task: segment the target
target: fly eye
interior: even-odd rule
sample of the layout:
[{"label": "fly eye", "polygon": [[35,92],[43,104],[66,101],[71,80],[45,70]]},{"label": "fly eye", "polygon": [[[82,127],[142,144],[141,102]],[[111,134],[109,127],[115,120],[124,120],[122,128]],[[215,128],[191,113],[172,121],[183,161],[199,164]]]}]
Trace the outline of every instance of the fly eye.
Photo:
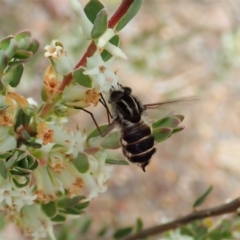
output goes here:
[{"label": "fly eye", "polygon": [[132,89],[128,87],[122,87],[123,91],[124,91],[124,95],[130,95],[132,93]]},{"label": "fly eye", "polygon": [[111,103],[112,103],[118,100],[124,96],[125,94],[125,92],[119,91],[113,91],[110,95],[108,102]]}]

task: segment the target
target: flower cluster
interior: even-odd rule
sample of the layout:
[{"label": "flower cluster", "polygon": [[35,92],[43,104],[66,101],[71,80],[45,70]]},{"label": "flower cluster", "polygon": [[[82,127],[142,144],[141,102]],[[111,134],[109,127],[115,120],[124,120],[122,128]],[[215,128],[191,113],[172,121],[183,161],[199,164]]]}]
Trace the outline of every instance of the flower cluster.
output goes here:
[{"label": "flower cluster", "polygon": [[[126,59],[126,56],[119,47],[119,37],[113,29],[107,27],[107,13],[105,9],[100,10],[92,24],[78,0],[70,0],[71,5],[74,12],[80,21],[83,37],[93,43],[96,48],[95,53],[87,55],[85,63],[74,68],[71,60],[61,40],[54,40],[44,48],[47,52],[43,55],[50,60],[50,64],[43,75],[43,81],[41,95],[43,102],[39,105],[31,99],[27,99],[17,93],[16,88],[21,79],[24,63],[38,51],[39,44],[36,40],[32,39],[30,31],[24,31],[5,39],[1,40],[2,46],[9,46],[0,51],[0,59],[4,59],[5,55],[9,54],[4,63],[0,66],[3,77],[1,82],[0,105],[0,210],[7,220],[16,223],[24,233],[34,239],[55,238],[53,232],[53,225],[65,221],[68,216],[81,214],[83,209],[87,206],[90,200],[107,190],[107,184],[112,168],[107,149],[112,147],[102,147],[99,135],[94,131],[88,135],[79,129],[86,129],[80,124],[71,130],[67,125],[69,115],[77,112],[76,108],[86,108],[91,105],[97,106],[101,96],[109,93],[111,88],[117,89],[119,80],[116,71],[112,68],[114,59],[119,58]],[[16,59],[19,67],[13,68],[9,67]],[[115,38],[115,43],[110,41]],[[95,4],[93,0],[90,4]],[[15,54],[17,48],[19,52]]]}]

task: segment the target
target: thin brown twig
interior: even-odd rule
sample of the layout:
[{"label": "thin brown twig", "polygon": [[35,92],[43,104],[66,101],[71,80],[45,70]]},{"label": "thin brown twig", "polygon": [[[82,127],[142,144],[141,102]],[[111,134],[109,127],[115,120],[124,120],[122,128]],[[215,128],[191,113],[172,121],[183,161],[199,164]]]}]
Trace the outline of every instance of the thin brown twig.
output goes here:
[{"label": "thin brown twig", "polygon": [[240,197],[235,199],[228,203],[223,204],[216,207],[206,209],[198,211],[193,212],[185,216],[170,222],[163,224],[157,226],[151,227],[131,236],[128,237],[123,240],[135,240],[159,234],[169,230],[175,229],[176,228],[194,221],[197,220],[203,219],[207,217],[211,217],[234,212],[240,207]]}]

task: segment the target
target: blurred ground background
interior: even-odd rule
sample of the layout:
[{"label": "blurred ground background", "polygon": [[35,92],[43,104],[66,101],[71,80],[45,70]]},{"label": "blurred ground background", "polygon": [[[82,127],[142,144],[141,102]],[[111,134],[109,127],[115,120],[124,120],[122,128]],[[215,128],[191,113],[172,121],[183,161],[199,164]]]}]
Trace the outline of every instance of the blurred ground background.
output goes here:
[{"label": "blurred ground background", "polygon": [[[93,234],[106,224],[113,229],[126,226],[132,225],[138,217],[142,218],[146,227],[156,225],[167,219],[172,219],[190,212],[193,203],[210,185],[214,185],[214,190],[202,207],[209,207],[220,204],[227,200],[239,197],[240,165],[240,129],[239,125],[240,109],[240,1],[234,0],[146,0],[138,14],[124,30],[120,33],[122,38],[122,50],[130,57],[128,61],[119,60],[115,64],[123,85],[127,85],[133,88],[135,95],[145,103],[156,102],[186,96],[196,96],[201,100],[192,105],[190,109],[184,109],[184,114],[186,118],[183,123],[186,127],[184,131],[157,145],[157,150],[145,174],[136,166],[127,166],[114,167],[107,192],[92,200],[85,214],[94,219],[89,235],[81,239],[94,239]],[[43,58],[43,48],[53,39],[59,39],[64,42],[69,55],[75,63],[81,56],[88,44],[80,38],[78,22],[72,14],[67,0],[20,0],[0,0],[1,4],[0,13],[0,39],[24,29],[29,29],[34,37],[40,41],[41,45],[40,51],[32,62],[27,64],[23,81],[19,87],[21,94],[25,96],[31,96],[40,102],[39,88],[41,88],[42,76],[48,64],[47,59]],[[93,125],[85,114],[81,113],[72,119],[84,127],[89,121],[91,129]],[[104,0],[110,14],[116,9],[121,0]],[[105,112],[100,106],[94,111],[98,119],[104,123],[106,119]],[[10,225],[6,231],[5,239],[25,239],[11,234],[15,233]],[[84,4],[88,1],[80,1]]]}]

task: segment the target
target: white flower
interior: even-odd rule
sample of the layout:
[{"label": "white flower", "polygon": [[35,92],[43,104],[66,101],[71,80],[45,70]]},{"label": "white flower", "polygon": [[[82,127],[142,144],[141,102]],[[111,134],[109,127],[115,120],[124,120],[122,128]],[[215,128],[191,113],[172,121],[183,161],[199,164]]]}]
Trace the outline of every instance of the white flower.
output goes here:
[{"label": "white flower", "polygon": [[117,75],[112,71],[110,69],[111,65],[112,67],[112,62],[104,62],[100,54],[97,54],[87,59],[87,70],[83,72],[85,75],[89,75],[93,78],[94,82],[94,87],[98,89],[102,92],[109,92],[109,91],[113,86],[116,90],[118,88],[118,84],[117,84],[119,79]]},{"label": "white flower", "polygon": [[4,201],[5,201],[5,202],[8,206],[12,206],[13,204],[13,197],[15,197],[19,196],[19,193],[15,190],[13,188],[12,184],[10,182],[4,181],[4,182],[0,187],[0,203]]},{"label": "white flower", "polygon": [[84,148],[84,144],[86,139],[86,135],[84,135],[81,131],[77,129],[75,132],[71,131],[66,131],[59,126],[55,125],[49,124],[49,128],[54,131],[53,137],[54,139],[54,143],[56,143],[65,147],[66,147],[67,151],[64,153],[68,154],[72,154],[73,158],[76,158],[79,152],[83,152]]},{"label": "white flower", "polygon": [[53,58],[60,59],[62,56],[66,55],[66,50],[65,52],[64,47],[62,43],[58,40],[52,40],[51,44],[46,46],[45,46],[44,50],[46,50],[46,51],[44,55],[45,57],[49,58]]},{"label": "white flower", "polygon": [[23,230],[26,235],[31,235],[32,239],[37,240],[45,238],[49,236],[51,240],[56,240],[55,236],[53,234],[53,228],[51,220],[43,213],[41,209],[41,205],[37,204],[32,204],[34,205],[24,206],[22,209],[20,218],[19,225]]},{"label": "white flower", "polygon": [[18,211],[24,206],[27,205],[32,205],[37,197],[37,195],[32,194],[32,189],[28,188],[30,187],[27,187],[23,188],[17,188],[16,191],[18,194],[18,196],[13,199],[14,204],[16,207]]}]

